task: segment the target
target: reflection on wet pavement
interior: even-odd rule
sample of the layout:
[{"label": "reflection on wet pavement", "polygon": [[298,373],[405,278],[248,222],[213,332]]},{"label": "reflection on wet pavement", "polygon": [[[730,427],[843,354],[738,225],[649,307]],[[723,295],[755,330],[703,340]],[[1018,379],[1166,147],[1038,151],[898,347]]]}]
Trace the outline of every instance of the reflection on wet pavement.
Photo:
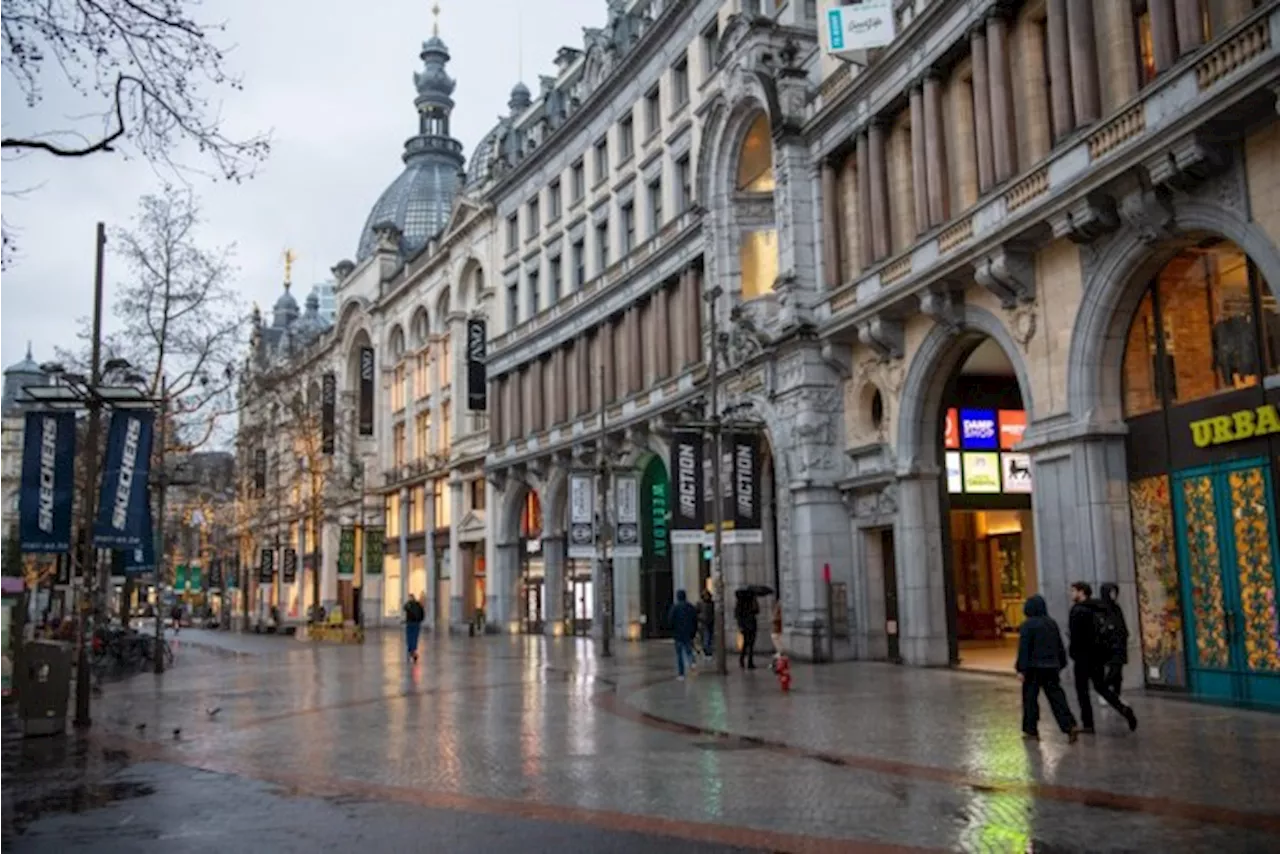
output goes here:
[{"label": "reflection on wet pavement", "polygon": [[[322,647],[281,640],[236,657],[190,657],[163,678],[148,675],[108,687],[98,702],[90,751],[15,759],[6,740],[5,831],[19,842],[51,841],[47,828],[72,814],[89,823],[107,808],[125,811],[161,799],[155,769],[202,769],[327,805],[410,809],[388,827],[428,814],[457,812],[457,851],[482,843],[465,828],[491,826],[496,816],[532,823],[515,835],[550,842],[573,832],[593,850],[613,850],[613,840],[589,834],[627,833],[617,850],[668,850],[674,841],[765,850],[1149,851],[1274,849],[1280,842],[1280,792],[1263,781],[1280,779],[1280,743],[1273,715],[1134,696],[1144,727],[1132,736],[1120,720],[1100,719],[1098,735],[1072,747],[1051,739],[1029,745],[1018,736],[1017,685],[1013,680],[867,664],[796,668],[796,691],[782,696],[767,671],[673,680],[668,644],[623,645],[614,659],[600,659],[587,641],[569,638],[429,638],[420,664],[406,664],[396,636],[386,633],[359,647]],[[341,837],[342,818],[336,813],[323,819]]]}]

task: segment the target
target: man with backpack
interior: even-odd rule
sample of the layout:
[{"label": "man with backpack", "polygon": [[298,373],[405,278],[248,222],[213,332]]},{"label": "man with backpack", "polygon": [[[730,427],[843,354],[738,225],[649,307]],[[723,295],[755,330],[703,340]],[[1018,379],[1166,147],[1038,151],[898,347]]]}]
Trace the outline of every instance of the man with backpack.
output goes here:
[{"label": "man with backpack", "polygon": [[1129,633],[1123,612],[1118,602],[1119,587],[1114,583],[1108,582],[1102,584],[1100,590],[1103,628],[1101,637],[1105,651],[1105,679],[1108,686],[1119,698],[1121,694],[1123,666],[1127,663]]},{"label": "man with backpack", "polygon": [[1072,606],[1069,617],[1069,654],[1074,663],[1074,679],[1081,715],[1082,731],[1087,734],[1095,733],[1093,712],[1089,690],[1091,683],[1102,699],[1125,718],[1131,731],[1137,729],[1137,719],[1132,709],[1122,702],[1105,677],[1106,666],[1111,657],[1118,630],[1110,610],[1092,596],[1092,588],[1086,581],[1076,581],[1071,587]]}]

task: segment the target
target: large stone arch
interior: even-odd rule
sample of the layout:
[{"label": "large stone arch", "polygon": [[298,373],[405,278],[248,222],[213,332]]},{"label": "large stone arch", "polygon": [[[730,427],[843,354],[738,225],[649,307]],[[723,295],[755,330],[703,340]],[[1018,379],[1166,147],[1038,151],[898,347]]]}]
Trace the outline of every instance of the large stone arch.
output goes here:
[{"label": "large stone arch", "polygon": [[1280,293],[1280,249],[1258,225],[1248,220],[1241,212],[1217,203],[1186,199],[1173,204],[1173,226],[1163,240],[1154,242],[1135,228],[1127,227],[1116,234],[1104,248],[1085,281],[1083,297],[1072,334],[1067,382],[1070,411],[1077,420],[1106,424],[1122,421],[1121,367],[1129,324],[1148,282],[1179,251],[1195,239],[1213,234],[1233,241],[1251,259],[1273,292]]},{"label": "large stone arch", "polygon": [[935,324],[912,357],[899,397],[896,454],[899,472],[904,475],[918,471],[937,472],[940,462],[937,456],[938,420],[947,383],[974,347],[985,338],[993,339],[1002,349],[1012,365],[1020,388],[1023,404],[1031,419],[1035,414],[1031,380],[1020,349],[1002,321],[986,309],[966,304],[961,314],[958,332]]}]

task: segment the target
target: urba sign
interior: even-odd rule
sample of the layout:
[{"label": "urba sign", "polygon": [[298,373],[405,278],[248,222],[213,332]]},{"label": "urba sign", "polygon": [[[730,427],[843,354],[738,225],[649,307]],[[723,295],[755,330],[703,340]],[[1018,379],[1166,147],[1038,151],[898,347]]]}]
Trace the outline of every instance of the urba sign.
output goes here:
[{"label": "urba sign", "polygon": [[1280,433],[1280,417],[1274,404],[1267,403],[1252,409],[1244,409],[1231,413],[1198,420],[1190,424],[1194,444],[1200,448],[1230,443],[1273,434]]}]

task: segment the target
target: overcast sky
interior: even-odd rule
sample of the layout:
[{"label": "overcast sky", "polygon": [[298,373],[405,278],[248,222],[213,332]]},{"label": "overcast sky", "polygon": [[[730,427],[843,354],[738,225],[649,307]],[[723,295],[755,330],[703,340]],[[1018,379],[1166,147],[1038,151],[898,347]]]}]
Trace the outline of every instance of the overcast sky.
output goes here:
[{"label": "overcast sky", "polygon": [[[231,132],[272,131],[273,151],[253,180],[237,186],[192,177],[206,220],[201,242],[209,247],[236,244],[237,286],[247,309],[255,300],[267,311],[281,290],[284,249],[295,250],[294,285],[299,300],[340,258],[354,258],[360,230],[375,200],[400,171],[403,141],[417,131],[412,74],[422,66],[417,53],[432,29],[431,0],[206,0],[200,19],[226,21],[229,69],[244,76],[245,92],[228,94],[221,108]],[[83,160],[59,160],[35,154],[2,166],[5,191],[34,188],[25,198],[3,198],[4,220],[18,230],[19,257],[0,285],[0,356],[5,367],[20,359],[32,339],[37,362],[50,358],[56,345],[66,346],[91,308],[95,222],[128,226],[140,196],[159,190],[165,179],[145,163],[103,153]],[[457,81],[452,129],[469,159],[475,143],[507,111],[506,102],[522,63],[524,81],[536,94],[538,74],[554,74],[553,55],[562,44],[582,48],[582,26],[603,26],[607,0],[464,0],[441,0],[440,33],[452,53],[448,71]],[[51,88],[44,103],[29,111],[6,76],[2,96],[4,135],[67,126],[66,117],[86,113],[84,99]],[[110,329],[111,284],[125,271],[107,256],[107,324]]]}]

